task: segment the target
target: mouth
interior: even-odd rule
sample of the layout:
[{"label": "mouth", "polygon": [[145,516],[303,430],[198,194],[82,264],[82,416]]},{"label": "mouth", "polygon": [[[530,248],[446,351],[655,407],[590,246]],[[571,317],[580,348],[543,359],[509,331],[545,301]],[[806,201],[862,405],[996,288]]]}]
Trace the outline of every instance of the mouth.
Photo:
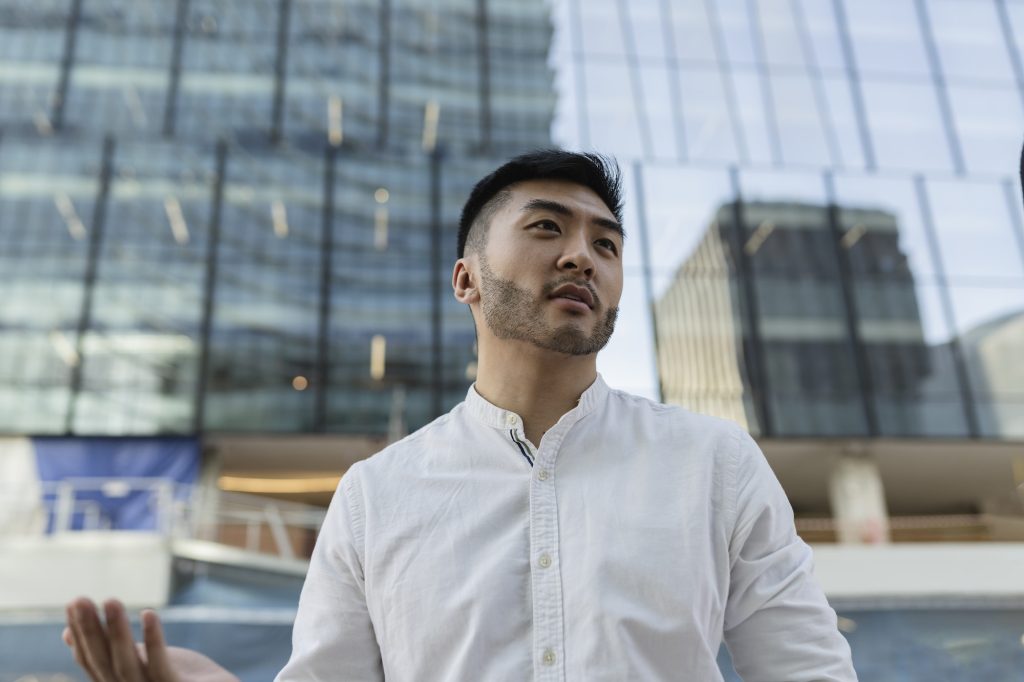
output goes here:
[{"label": "mouth", "polygon": [[554,290],[548,299],[558,299],[572,301],[582,305],[591,310],[594,310],[594,296],[587,288],[569,284],[565,284]]}]

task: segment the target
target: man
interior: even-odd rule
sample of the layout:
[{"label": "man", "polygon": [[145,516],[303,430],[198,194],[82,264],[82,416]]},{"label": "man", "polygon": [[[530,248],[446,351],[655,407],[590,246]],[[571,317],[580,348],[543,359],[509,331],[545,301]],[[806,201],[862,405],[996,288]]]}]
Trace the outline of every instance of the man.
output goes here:
[{"label": "man", "polygon": [[[455,298],[470,307],[478,332],[478,376],[466,399],[446,415],[349,470],[339,485],[311,560],[294,627],[292,657],[277,680],[688,680],[721,680],[715,658],[723,637],[744,680],[855,680],[848,644],[836,629],[836,618],[811,574],[811,550],[795,535],[791,508],[756,444],[737,425],[611,390],[596,373],[596,355],[612,334],[623,282],[620,186],[617,167],[598,156],[544,150],[515,158],[478,183],[464,207],[452,283]],[[89,602],[72,603],[66,639],[95,680],[175,680],[154,613],[143,615],[152,673],[137,660],[122,608],[112,603],[105,631]],[[233,679],[210,664],[208,679]],[[114,655],[132,675],[114,675]]]}]

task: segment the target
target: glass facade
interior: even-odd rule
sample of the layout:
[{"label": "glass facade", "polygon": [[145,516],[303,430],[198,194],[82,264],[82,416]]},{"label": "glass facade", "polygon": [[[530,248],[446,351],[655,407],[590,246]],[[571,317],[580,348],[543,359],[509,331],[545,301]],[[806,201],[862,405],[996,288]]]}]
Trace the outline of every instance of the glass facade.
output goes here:
[{"label": "glass facade", "polygon": [[504,0],[175,0],[58,0],[44,3],[15,0],[0,7],[0,308],[0,433],[143,434],[256,431],[379,434],[413,430],[460,401],[475,371],[472,323],[464,308],[446,295],[459,211],[472,182],[512,154],[549,144],[555,96],[548,53],[553,27],[545,3]]},{"label": "glass facade", "polygon": [[622,323],[598,365],[613,384],[741,422],[758,436],[862,436],[1024,439],[1024,241],[1017,163],[1022,136],[1024,3],[1017,0],[801,0],[650,2],[559,0],[552,5],[557,27],[553,48],[559,97],[553,131],[563,145],[613,152],[626,167],[632,216]]},{"label": "glass facade", "polygon": [[459,400],[475,371],[471,320],[446,292],[458,210],[473,181],[513,153],[553,143],[615,154],[625,170],[629,239],[620,325],[598,366],[615,386],[737,420],[760,435],[1024,438],[1024,224],[1015,167],[1024,115],[1024,0],[715,0],[662,1],[364,0],[14,0],[0,8],[0,429],[18,433],[135,434],[250,431],[376,433],[411,431]]}]

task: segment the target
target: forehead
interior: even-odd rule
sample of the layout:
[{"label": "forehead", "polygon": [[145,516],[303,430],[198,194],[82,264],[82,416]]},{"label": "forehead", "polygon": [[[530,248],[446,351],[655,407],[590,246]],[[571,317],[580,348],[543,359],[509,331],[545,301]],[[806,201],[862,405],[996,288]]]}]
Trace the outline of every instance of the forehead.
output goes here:
[{"label": "forehead", "polygon": [[598,217],[616,221],[615,216],[600,197],[589,187],[568,181],[536,179],[518,182],[508,187],[510,198],[506,205],[507,210],[517,213],[530,201],[536,199],[544,199],[558,202],[588,217]]}]

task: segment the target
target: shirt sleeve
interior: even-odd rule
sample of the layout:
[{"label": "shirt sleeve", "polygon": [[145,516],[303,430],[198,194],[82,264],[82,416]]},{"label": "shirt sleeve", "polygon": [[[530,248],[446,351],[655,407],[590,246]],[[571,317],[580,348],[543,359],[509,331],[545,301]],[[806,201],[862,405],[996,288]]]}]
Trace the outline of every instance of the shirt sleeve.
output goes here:
[{"label": "shirt sleeve", "polygon": [[837,617],[812,573],[812,550],[796,535],[791,506],[782,488],[757,445],[747,434],[738,432],[733,447],[732,470],[732,505],[734,513],[729,547],[730,583],[724,626],[724,637],[736,671],[745,682],[790,682],[815,681],[844,682],[856,680],[849,645],[837,629]]},{"label": "shirt sleeve", "polygon": [[330,505],[314,549],[301,594],[292,636],[293,646],[290,660],[276,678],[276,682],[324,682],[338,680],[357,682],[384,681],[380,650],[366,604],[364,573],[363,501],[357,463],[343,477]]}]

